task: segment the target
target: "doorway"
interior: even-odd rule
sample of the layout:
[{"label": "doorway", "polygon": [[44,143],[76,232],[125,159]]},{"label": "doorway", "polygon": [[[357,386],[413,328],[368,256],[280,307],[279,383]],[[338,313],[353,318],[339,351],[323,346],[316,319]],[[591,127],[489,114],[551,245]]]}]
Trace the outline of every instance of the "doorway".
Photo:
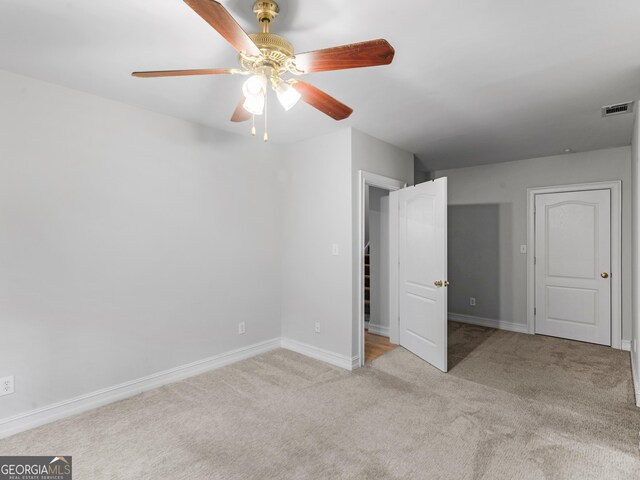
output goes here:
[{"label": "doorway", "polygon": [[390,340],[390,308],[389,237],[389,193],[407,187],[403,181],[363,171],[359,171],[359,182],[358,267],[358,319],[357,326],[359,367],[396,347],[396,343]]},{"label": "doorway", "polygon": [[620,181],[533,189],[529,189],[528,321],[529,333],[546,335],[621,348],[621,212]]},{"label": "doorway", "polygon": [[398,344],[443,372],[447,372],[447,307],[446,288],[449,284],[447,277],[447,181],[445,177],[411,187],[402,188],[403,182],[360,171],[358,239],[358,266],[356,278],[358,296],[357,307],[358,364],[363,367],[365,360],[365,237],[366,192],[368,186],[379,187],[389,191],[388,265],[389,273],[383,280],[387,285],[382,287],[382,291],[389,294],[388,306],[390,343]]},{"label": "doorway", "polygon": [[384,280],[389,275],[389,190],[373,186],[367,186],[366,192],[365,207],[364,288],[365,336],[365,364],[370,362],[391,350],[397,345],[390,343],[389,333],[390,329],[389,308],[389,293]]}]

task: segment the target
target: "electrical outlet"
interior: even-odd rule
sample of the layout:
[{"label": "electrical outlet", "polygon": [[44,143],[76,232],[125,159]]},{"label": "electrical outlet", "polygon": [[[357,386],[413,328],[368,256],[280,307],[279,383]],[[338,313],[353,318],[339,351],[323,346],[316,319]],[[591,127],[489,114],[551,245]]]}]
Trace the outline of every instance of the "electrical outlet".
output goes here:
[{"label": "electrical outlet", "polygon": [[336,256],[339,255],[339,245],[337,244],[332,244],[332,255]]},{"label": "electrical outlet", "polygon": [[0,378],[0,396],[12,394],[14,393],[14,377],[12,376],[8,376],[6,377]]},{"label": "electrical outlet", "polygon": [[240,322],[238,325],[238,334],[244,334],[246,333],[245,322]]},{"label": "electrical outlet", "polygon": [[469,300],[469,305],[472,306],[476,306],[476,298],[472,297],[470,297]]},{"label": "electrical outlet", "polygon": [[320,333],[320,322],[316,322],[315,325],[315,333]]}]

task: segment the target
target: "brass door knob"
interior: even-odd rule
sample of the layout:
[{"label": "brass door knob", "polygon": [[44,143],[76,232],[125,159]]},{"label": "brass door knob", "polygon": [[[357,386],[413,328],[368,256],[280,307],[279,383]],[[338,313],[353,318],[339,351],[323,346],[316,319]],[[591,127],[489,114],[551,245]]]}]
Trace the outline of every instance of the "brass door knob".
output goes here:
[{"label": "brass door knob", "polygon": [[434,282],[434,285],[437,287],[441,287],[443,286],[443,282],[439,280],[438,280]]},{"label": "brass door knob", "polygon": [[444,281],[444,286],[447,287],[451,284],[450,283],[449,281]]},{"label": "brass door knob", "polygon": [[607,272],[603,272],[600,274],[603,279],[605,279],[609,277],[609,274]]}]

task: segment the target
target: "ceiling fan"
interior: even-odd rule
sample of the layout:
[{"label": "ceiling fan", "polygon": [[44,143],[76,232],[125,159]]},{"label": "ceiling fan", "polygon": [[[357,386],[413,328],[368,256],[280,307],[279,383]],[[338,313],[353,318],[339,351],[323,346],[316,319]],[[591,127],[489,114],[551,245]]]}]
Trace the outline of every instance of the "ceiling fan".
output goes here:
[{"label": "ceiling fan", "polygon": [[190,7],[225,38],[239,53],[240,69],[206,69],[132,72],[134,77],[163,77],[197,75],[237,74],[250,76],[243,85],[241,98],[231,118],[231,122],[243,122],[253,118],[252,134],[255,135],[255,115],[265,115],[264,141],[268,141],[267,126],[267,94],[269,83],[275,92],[279,101],[286,111],[292,108],[300,99],[336,120],[344,120],[352,114],[352,109],[314,86],[294,78],[283,80],[283,75],[289,73],[295,76],[310,73],[391,64],[395,51],[386,40],[380,39],[298,54],[294,54],[294,46],[284,38],[270,32],[270,25],[279,12],[278,4],[271,0],[255,2],[252,8],[263,31],[248,35],[220,3],[213,0],[184,0]]}]

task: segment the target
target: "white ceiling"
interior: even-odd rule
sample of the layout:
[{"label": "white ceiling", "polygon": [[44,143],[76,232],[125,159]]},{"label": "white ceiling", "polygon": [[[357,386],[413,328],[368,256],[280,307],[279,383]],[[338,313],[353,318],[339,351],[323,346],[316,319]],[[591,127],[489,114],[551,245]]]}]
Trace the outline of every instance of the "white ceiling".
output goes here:
[{"label": "white ceiling", "polygon": [[[282,14],[272,29],[290,40],[299,52],[384,37],[396,48],[396,58],[391,66],[311,74],[306,79],[355,109],[351,119],[338,123],[302,103],[286,114],[275,102],[270,112],[270,138],[276,142],[293,142],[349,125],[413,152],[432,170],[557,154],[567,148],[582,151],[630,144],[632,115],[601,119],[600,106],[640,98],[640,2],[634,0],[540,0],[527,2],[510,0],[413,0],[401,1],[359,0],[281,1]],[[128,76],[133,70],[236,67],[236,51],[181,0],[1,0],[0,5],[0,68],[244,135],[248,134],[247,125],[228,122],[239,97],[243,77],[223,76],[141,79]],[[222,0],[248,32],[257,30],[251,7],[253,0]]]}]

